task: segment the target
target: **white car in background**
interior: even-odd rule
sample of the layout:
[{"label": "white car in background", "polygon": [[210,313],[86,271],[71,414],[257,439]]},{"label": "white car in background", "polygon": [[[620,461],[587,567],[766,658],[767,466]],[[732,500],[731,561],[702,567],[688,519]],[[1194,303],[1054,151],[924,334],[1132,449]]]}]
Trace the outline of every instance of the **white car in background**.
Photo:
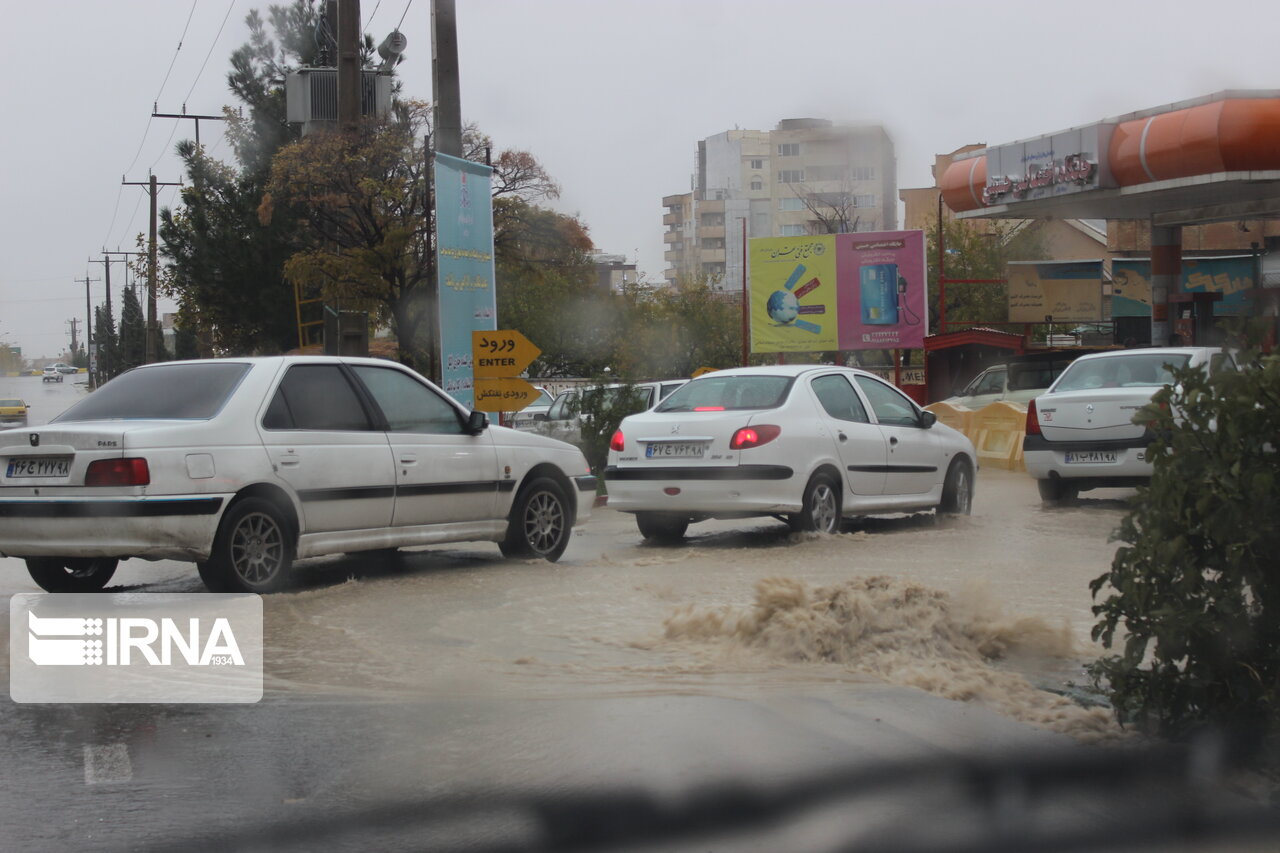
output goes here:
[{"label": "white car in background", "polygon": [[545,388],[534,386],[539,393],[539,397],[535,401],[519,411],[511,413],[509,425],[513,428],[528,431],[533,431],[539,421],[545,420],[546,415],[555,399]]},{"label": "white car in background", "polygon": [[1041,497],[1048,504],[1074,499],[1079,492],[1101,487],[1128,487],[1148,483],[1153,470],[1147,450],[1154,437],[1143,425],[1132,422],[1135,414],[1150,401],[1156,391],[1173,380],[1171,368],[1189,366],[1211,370],[1237,369],[1230,354],[1218,348],[1183,347],[1118,350],[1079,357],[1060,375],[1047,392],[1028,405],[1023,452],[1027,472],[1036,479]]},{"label": "white car in background", "polygon": [[165,362],[136,368],[103,385],[46,425],[0,434],[0,556],[25,558],[31,577],[47,592],[87,592],[103,588],[123,558],[193,560],[209,590],[264,593],[287,585],[294,558],[465,541],[496,541],[505,556],[559,559],[575,526],[589,516],[597,485],[580,450],[561,442],[489,424],[484,413],[468,411],[434,385],[404,366],[381,359],[294,356]]},{"label": "white car in background", "polygon": [[612,440],[605,476],[609,508],[634,514],[643,537],[659,540],[680,540],[691,522],[712,518],[775,516],[787,520],[795,529],[837,533],[843,518],[865,514],[933,509],[956,514],[970,513],[976,467],[974,447],[962,433],[944,425],[900,391],[867,371],[831,366],[783,365],[729,369],[707,374],[685,384],[650,411],[625,418]]}]

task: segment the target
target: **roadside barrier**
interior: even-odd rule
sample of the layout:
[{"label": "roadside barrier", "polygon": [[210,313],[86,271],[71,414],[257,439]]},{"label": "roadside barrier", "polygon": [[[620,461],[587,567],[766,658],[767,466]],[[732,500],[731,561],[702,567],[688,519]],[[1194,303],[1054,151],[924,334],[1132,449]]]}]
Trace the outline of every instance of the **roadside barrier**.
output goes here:
[{"label": "roadside barrier", "polygon": [[940,422],[961,432],[973,440],[971,432],[974,410],[962,405],[943,402],[935,402],[923,408],[934,413]]},{"label": "roadside barrier", "polygon": [[1025,430],[1026,407],[1021,404],[999,401],[987,405],[973,414],[969,435],[975,446],[980,466],[985,465],[1012,470],[1025,470],[1022,447]]}]

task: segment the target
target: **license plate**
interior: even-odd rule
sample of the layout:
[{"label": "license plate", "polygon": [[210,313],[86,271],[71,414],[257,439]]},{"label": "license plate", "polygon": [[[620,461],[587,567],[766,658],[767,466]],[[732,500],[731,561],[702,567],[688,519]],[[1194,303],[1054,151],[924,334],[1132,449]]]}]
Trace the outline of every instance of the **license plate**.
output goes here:
[{"label": "license plate", "polygon": [[1072,452],[1065,452],[1064,457],[1065,464],[1100,463],[1114,463],[1118,461],[1118,455],[1116,451],[1076,451]]},{"label": "license plate", "polygon": [[7,469],[7,478],[66,478],[69,474],[71,462],[70,457],[24,457],[10,459]]},{"label": "license plate", "polygon": [[661,442],[659,443],[649,443],[646,448],[646,456],[650,458],[702,458],[704,454],[705,442]]}]

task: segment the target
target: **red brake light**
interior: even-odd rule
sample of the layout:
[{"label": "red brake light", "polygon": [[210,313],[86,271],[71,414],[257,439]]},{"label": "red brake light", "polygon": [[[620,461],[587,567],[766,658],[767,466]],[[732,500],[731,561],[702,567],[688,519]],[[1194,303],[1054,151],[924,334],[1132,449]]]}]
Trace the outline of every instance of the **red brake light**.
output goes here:
[{"label": "red brake light", "polygon": [[610,441],[610,450],[617,451],[623,451],[625,448],[625,440],[623,432],[620,429],[615,431]]},{"label": "red brake light", "polygon": [[1025,435],[1041,435],[1041,431],[1039,422],[1037,409],[1035,400],[1033,398],[1028,404],[1026,415],[1025,430]]},{"label": "red brake light", "polygon": [[88,486],[138,486],[150,484],[149,468],[145,458],[118,458],[93,461],[86,471],[85,484]]},{"label": "red brake light", "polygon": [[725,407],[721,406],[700,406],[694,407],[693,411],[698,412],[725,411]]},{"label": "red brake light", "polygon": [[774,425],[760,425],[753,427],[744,427],[737,430],[732,437],[730,444],[730,449],[738,450],[758,447],[775,439],[781,433],[781,427]]}]

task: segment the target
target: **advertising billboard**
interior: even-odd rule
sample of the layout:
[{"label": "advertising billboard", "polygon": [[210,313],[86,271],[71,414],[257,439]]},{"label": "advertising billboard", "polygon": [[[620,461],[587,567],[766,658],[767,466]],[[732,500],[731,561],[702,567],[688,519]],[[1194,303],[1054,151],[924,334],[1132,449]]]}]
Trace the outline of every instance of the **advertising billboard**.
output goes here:
[{"label": "advertising billboard", "polygon": [[[1214,315],[1231,315],[1243,313],[1247,308],[1246,292],[1253,287],[1253,272],[1254,262],[1251,255],[1205,258],[1182,258],[1181,293],[1214,292],[1223,293],[1223,299],[1214,305]],[[1150,317],[1152,312],[1151,304],[1150,261],[1146,259],[1117,259],[1112,262],[1113,291],[1112,317]]]},{"label": "advertising billboard", "polygon": [[756,238],[750,241],[751,285],[751,345],[754,352],[802,352],[922,347],[926,329],[926,286],[923,231],[898,231],[798,237]]},{"label": "advertising billboard", "polygon": [[1034,323],[1046,322],[1050,316],[1053,322],[1094,322],[1102,320],[1102,260],[1045,263],[1041,262],[1010,262],[1007,266],[1008,296],[1008,317],[1011,322]]},{"label": "advertising billboard", "polygon": [[474,407],[474,384],[472,346],[472,331],[491,331],[497,329],[493,244],[492,201],[490,190],[490,167],[437,152],[434,164],[435,180],[442,385],[445,391],[465,406]]}]

